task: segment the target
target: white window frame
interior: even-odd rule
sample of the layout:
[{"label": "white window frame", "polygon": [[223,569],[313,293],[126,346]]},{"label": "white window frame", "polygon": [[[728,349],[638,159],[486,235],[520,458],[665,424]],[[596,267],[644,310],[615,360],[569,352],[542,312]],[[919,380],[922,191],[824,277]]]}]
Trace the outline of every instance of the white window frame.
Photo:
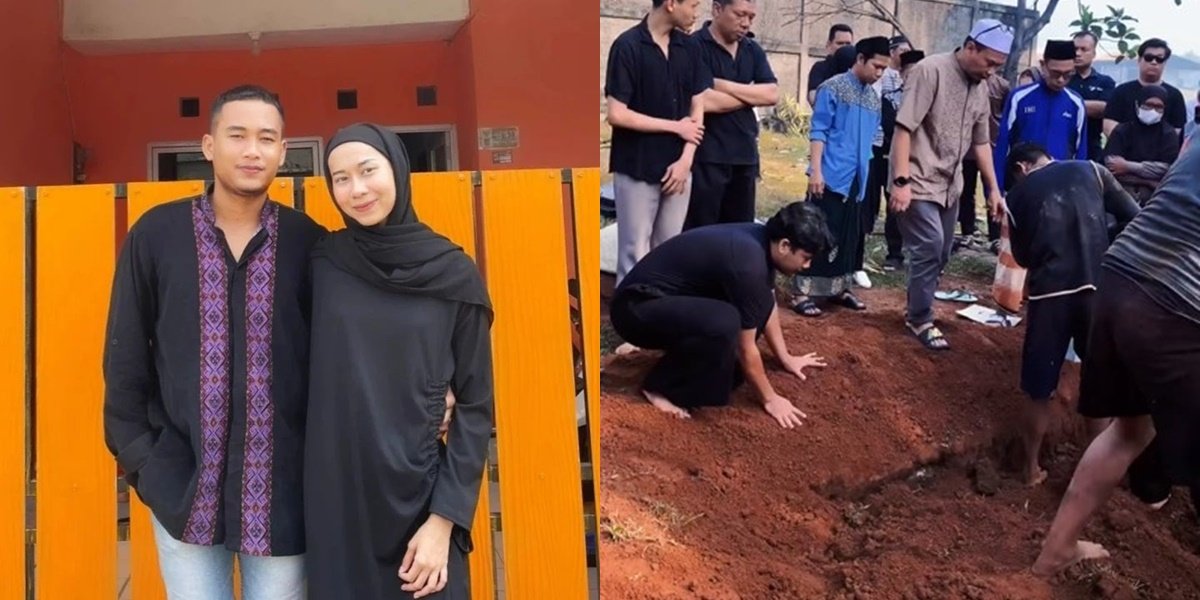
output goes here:
[{"label": "white window frame", "polygon": [[429,125],[419,125],[387,126],[386,129],[398,133],[443,133],[447,135],[449,141],[448,145],[447,168],[447,172],[454,172],[459,170],[459,163],[456,126],[452,124],[433,124]]},{"label": "white window frame", "polygon": [[[162,154],[187,153],[202,153],[202,147],[200,143],[193,141],[188,142],[153,142],[148,144],[147,173],[149,181],[159,181],[158,175],[158,159]],[[286,138],[288,149],[308,148],[314,152],[314,176],[323,176],[323,152],[324,144],[322,138],[314,136],[304,137]]]}]

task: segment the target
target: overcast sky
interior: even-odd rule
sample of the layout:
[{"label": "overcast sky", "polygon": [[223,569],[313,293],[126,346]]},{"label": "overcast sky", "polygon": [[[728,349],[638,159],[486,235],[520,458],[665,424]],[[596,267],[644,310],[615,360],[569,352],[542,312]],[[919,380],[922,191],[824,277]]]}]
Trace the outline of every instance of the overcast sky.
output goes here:
[{"label": "overcast sky", "polygon": [[[1109,14],[1106,5],[1124,9],[1140,21],[1133,26],[1143,40],[1152,37],[1158,37],[1166,40],[1176,53],[1200,55],[1200,36],[1195,32],[1200,24],[1200,0],[1183,0],[1182,5],[1176,6],[1173,0],[1110,0],[1104,1],[1084,0],[1083,4],[1090,7],[1095,15]],[[1075,30],[1068,24],[1077,19],[1079,0],[1060,0],[1050,23],[1042,31],[1039,39],[1065,39]],[[1017,5],[1016,0],[999,0],[1002,4]],[[1047,0],[1038,0],[1039,9],[1047,4]],[[1027,0],[1027,6],[1032,7],[1035,0]],[[1109,44],[1110,49],[1115,51],[1115,44]]]}]

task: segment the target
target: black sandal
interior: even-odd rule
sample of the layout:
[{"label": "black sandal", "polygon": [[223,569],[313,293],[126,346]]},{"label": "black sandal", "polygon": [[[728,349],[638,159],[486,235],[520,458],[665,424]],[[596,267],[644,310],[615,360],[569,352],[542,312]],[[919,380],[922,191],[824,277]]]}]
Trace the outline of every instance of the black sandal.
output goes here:
[{"label": "black sandal", "polygon": [[930,323],[919,329],[915,329],[910,325],[908,326],[911,332],[922,344],[926,349],[936,351],[945,351],[951,348],[943,333],[934,324]]},{"label": "black sandal", "polygon": [[806,317],[817,317],[823,314],[823,312],[810,297],[806,297],[802,300],[796,301],[791,305],[791,309],[795,312]]},{"label": "black sandal", "polygon": [[846,291],[833,298],[832,302],[841,306],[857,311],[864,311],[868,307],[859,298],[849,291]]}]

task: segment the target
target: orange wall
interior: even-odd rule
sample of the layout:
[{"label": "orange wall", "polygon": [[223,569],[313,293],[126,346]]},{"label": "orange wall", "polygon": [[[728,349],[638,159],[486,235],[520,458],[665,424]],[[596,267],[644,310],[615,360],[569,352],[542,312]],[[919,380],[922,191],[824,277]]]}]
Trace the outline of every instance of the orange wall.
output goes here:
[{"label": "orange wall", "polygon": [[[0,95],[0,185],[70,183],[72,137],[88,150],[87,183],[146,180],[149,143],[198,140],[207,130],[207,114],[214,96],[222,90],[244,82],[260,83],[279,93],[287,114],[286,135],[294,137],[329,136],[339,127],[362,119],[388,125],[451,124],[457,126],[459,169],[587,167],[597,165],[594,63],[599,33],[594,13],[560,0],[525,0],[523,10],[514,11],[501,0],[472,0],[473,16],[450,41],[372,46],[266,50],[256,57],[246,51],[90,56],[60,45],[61,23],[52,2],[20,3],[16,20],[6,16],[0,28],[1,59],[15,64],[2,70],[5,92]],[[493,165],[491,152],[478,150],[477,127],[520,127],[520,143],[509,165]],[[347,111],[336,110],[335,90],[354,87],[359,93],[359,109]],[[417,85],[438,85],[438,107],[416,107]],[[200,97],[201,118],[179,118],[179,97]]]},{"label": "orange wall", "polygon": [[[599,25],[595,5],[561,0],[522,0],[520,9],[514,11],[511,0],[471,0],[473,17],[469,24],[474,50],[474,74],[475,96],[480,99],[476,109],[479,127],[520,126],[520,147],[513,152],[514,167],[523,168],[598,166],[599,152],[596,144],[599,134],[595,70],[596,50],[599,46]],[[490,152],[479,153],[481,168],[492,168]]]},{"label": "orange wall", "polygon": [[62,184],[71,182],[71,130],[60,50],[61,22],[57,2],[31,1],[27,2],[4,2],[4,15],[0,19],[0,186],[35,184]]},{"label": "orange wall", "polygon": [[459,168],[463,170],[476,170],[482,168],[479,162],[477,126],[478,128],[477,112],[474,102],[476,95],[473,40],[470,24],[461,27],[450,43],[455,62],[459,66],[454,76],[464,98],[472,101],[464,101],[460,115],[459,126],[457,130],[458,142]]},{"label": "orange wall", "polygon": [[[208,129],[207,115],[214,97],[222,90],[243,83],[259,83],[279,94],[286,114],[285,135],[292,137],[318,136],[327,139],[337,128],[358,121],[374,121],[385,125],[456,124],[467,98],[463,98],[454,73],[459,67],[447,42],[378,46],[310,48],[267,51],[256,57],[247,52],[168,53],[114,56],[86,56],[72,52],[70,57],[71,95],[87,98],[86,105],[76,106],[75,116],[79,140],[89,149],[88,183],[146,180],[148,143],[198,140]],[[416,106],[417,85],[438,85],[438,106],[429,107]],[[200,97],[201,118],[179,118],[179,97]],[[358,89],[358,109],[337,110],[336,106],[337,89]]]}]

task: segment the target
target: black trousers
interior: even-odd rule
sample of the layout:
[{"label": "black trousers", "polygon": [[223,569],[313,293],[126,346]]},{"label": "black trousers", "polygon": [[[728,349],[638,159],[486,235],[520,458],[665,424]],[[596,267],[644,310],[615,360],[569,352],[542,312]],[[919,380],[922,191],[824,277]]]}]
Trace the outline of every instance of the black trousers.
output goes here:
[{"label": "black trousers", "polygon": [[[874,155],[869,164],[868,180],[861,212],[860,242],[857,249],[856,258],[856,271],[864,270],[866,245],[866,240],[874,231],[886,187],[888,170],[888,157],[882,153],[882,149],[874,146],[873,151]],[[897,255],[899,255],[899,240],[897,240]]]},{"label": "black trousers", "polygon": [[1195,434],[1200,422],[1200,325],[1165,308],[1143,291],[1139,284],[1105,267],[1101,272],[1091,326],[1088,354],[1083,363],[1079,412],[1087,417],[1096,418],[1151,415],[1158,433],[1148,448],[1133,462],[1128,471],[1131,491],[1144,502],[1153,503],[1165,499],[1172,485],[1185,485],[1200,493],[1200,437]]},{"label": "black trousers", "polygon": [[753,222],[755,212],[756,188],[760,165],[737,165],[703,162],[696,162],[693,166],[692,189],[684,230],[720,223],[743,222]]},{"label": "black trousers", "polygon": [[641,348],[661,350],[665,353],[647,375],[643,383],[644,390],[662,395],[675,405],[685,408],[727,405],[734,388],[743,381],[737,357],[737,346],[741,328],[741,317],[736,307],[730,303],[710,298],[683,296],[649,297],[639,293],[622,290],[617,292],[610,306],[610,317],[614,328],[623,339]]},{"label": "black trousers", "polygon": [[[959,211],[959,223],[962,235],[967,236],[973,235],[976,231],[976,192],[979,179],[979,171],[977,162],[972,159],[966,159],[962,163],[964,182],[963,189],[960,196]],[[997,241],[1000,236],[1000,224],[993,221],[990,216],[986,215],[989,241]],[[984,191],[985,195],[989,192],[985,187]]]}]

